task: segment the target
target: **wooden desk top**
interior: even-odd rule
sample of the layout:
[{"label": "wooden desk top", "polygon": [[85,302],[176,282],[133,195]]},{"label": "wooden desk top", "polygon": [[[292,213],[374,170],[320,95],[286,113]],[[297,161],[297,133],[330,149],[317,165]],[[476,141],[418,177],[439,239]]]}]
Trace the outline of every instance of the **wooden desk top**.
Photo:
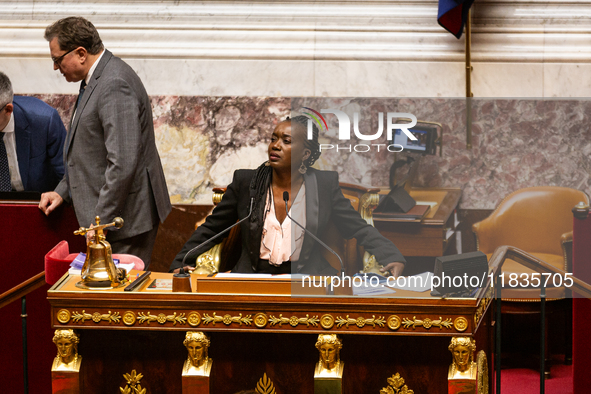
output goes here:
[{"label": "wooden desk top", "polygon": [[[427,214],[420,223],[422,225],[441,226],[446,223],[456,207],[457,207],[462,193],[461,189],[457,188],[413,188],[409,194],[418,202],[435,202],[437,203]],[[388,194],[390,190],[389,189],[385,189],[380,192],[380,194]],[[379,222],[380,218],[374,217],[374,221]],[[405,221],[401,220],[402,224]]]},{"label": "wooden desk top", "polygon": [[[399,290],[391,297],[332,296],[277,294],[248,294],[243,290],[242,294],[186,293],[145,290],[146,286],[155,278],[172,278],[170,273],[152,273],[151,279],[146,281],[136,292],[125,292],[121,289],[91,291],[76,288],[75,283],[80,280],[79,276],[65,276],[47,292],[52,312],[52,327],[57,328],[88,329],[191,330],[240,331],[252,332],[263,331],[301,333],[327,333],[456,336],[461,335],[474,335],[490,303],[491,290],[483,298],[435,298],[423,293]],[[269,282],[269,279],[225,279],[234,290],[251,289],[262,281]],[[200,288],[203,277],[193,276],[192,281],[193,291]],[[273,280],[277,283],[265,284],[268,288],[280,286],[285,290],[285,280]]]}]

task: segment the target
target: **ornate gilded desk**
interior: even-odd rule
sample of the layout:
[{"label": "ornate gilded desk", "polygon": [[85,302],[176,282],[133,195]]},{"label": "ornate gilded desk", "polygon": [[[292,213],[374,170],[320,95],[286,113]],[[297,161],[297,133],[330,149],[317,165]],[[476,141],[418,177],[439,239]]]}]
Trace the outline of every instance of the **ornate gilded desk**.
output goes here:
[{"label": "ornate gilded desk", "polygon": [[[388,385],[387,379],[398,372],[413,393],[447,394],[448,368],[452,359],[448,347],[452,336],[470,336],[476,340],[477,351],[484,350],[491,366],[492,341],[490,293],[478,298],[432,298],[429,294],[398,290],[393,297],[364,298],[357,296],[292,296],[281,280],[257,279],[227,279],[216,282],[214,278],[192,277],[192,293],[178,293],[144,290],[150,279],[138,291],[126,292],[119,289],[99,291],[86,291],[74,287],[80,277],[67,275],[49,290],[53,328],[72,328],[80,334],[79,352],[83,358],[80,374],[81,385],[84,393],[115,393],[126,384],[123,374],[129,374],[134,370],[143,375],[141,382],[147,393],[181,393],[181,373],[187,354],[183,342],[186,331],[204,331],[211,337],[209,356],[213,361],[211,376],[211,393],[231,394],[254,389],[266,373],[278,393],[314,393],[314,367],[318,360],[318,352],[315,348],[316,339],[320,333],[338,333],[344,343],[340,355],[345,364],[343,383],[345,393],[377,394]],[[152,272],[152,278],[170,278],[170,274]],[[253,289],[260,289],[264,294],[254,294]]]}]

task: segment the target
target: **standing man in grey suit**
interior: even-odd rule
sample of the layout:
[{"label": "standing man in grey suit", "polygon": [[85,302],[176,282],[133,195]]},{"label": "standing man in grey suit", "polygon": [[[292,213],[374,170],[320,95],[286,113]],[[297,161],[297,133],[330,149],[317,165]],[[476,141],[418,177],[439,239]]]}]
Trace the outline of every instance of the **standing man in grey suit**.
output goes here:
[{"label": "standing man in grey suit", "polygon": [[79,224],[86,227],[94,223],[95,216],[100,216],[102,223],[110,222],[118,215],[126,222],[121,229],[107,232],[107,240],[111,243],[114,253],[129,253],[140,257],[148,267],[159,222],[163,222],[171,210],[171,206],[161,162],[156,148],[151,105],[148,95],[140,79],[130,66],[104,48],[98,33],[92,23],[81,17],[69,17],[57,21],[46,29],[45,38],[48,42],[55,70],[59,70],[68,82],[81,82],[80,92],[73,114],[64,148],[65,175],[54,191],[42,194],[39,208],[47,215],[65,201],[73,204]]}]

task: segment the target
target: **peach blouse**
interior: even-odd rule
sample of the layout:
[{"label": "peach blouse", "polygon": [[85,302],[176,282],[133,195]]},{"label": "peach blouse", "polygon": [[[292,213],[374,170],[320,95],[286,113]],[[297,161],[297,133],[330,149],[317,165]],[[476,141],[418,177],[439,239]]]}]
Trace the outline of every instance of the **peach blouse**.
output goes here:
[{"label": "peach blouse", "polygon": [[[260,252],[260,258],[264,260],[268,260],[270,265],[279,266],[286,261],[297,261],[300,255],[304,237],[304,230],[292,223],[291,219],[287,216],[282,223],[279,223],[275,213],[275,206],[273,200],[272,192],[267,192],[266,213],[263,228]],[[289,214],[300,224],[305,227],[306,223],[305,188],[305,184],[302,184],[290,209]]]}]

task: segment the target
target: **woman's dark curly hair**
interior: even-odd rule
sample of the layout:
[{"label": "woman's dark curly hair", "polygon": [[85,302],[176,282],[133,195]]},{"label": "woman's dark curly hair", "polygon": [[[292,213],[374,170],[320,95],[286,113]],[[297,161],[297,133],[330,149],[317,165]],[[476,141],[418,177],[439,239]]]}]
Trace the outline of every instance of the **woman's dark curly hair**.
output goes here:
[{"label": "woman's dark curly hair", "polygon": [[[321,154],[318,141],[319,137],[319,130],[317,126],[312,122],[313,139],[310,141],[307,137],[307,133],[308,123],[309,118],[303,115],[299,115],[291,119],[292,125],[292,133],[296,127],[303,132],[304,138],[305,138],[304,143],[305,148],[311,150],[311,156],[303,163],[308,167],[312,166],[317,160]],[[290,119],[288,118],[286,121]]]}]

